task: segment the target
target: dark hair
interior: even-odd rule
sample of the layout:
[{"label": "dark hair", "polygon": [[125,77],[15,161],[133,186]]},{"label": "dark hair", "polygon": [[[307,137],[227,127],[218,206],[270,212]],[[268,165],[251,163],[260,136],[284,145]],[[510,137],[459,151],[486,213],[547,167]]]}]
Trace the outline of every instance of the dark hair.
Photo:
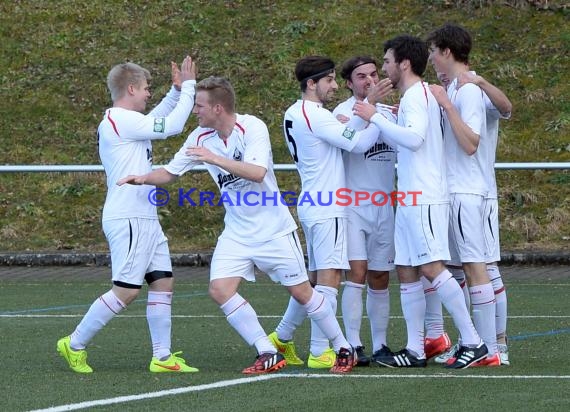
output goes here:
[{"label": "dark hair", "polygon": [[235,113],[235,93],[231,84],[226,78],[211,76],[200,81],[196,86],[196,92],[201,91],[206,91],[208,94],[208,100],[211,105],[219,104],[229,113]]},{"label": "dark hair", "polygon": [[327,57],[319,56],[307,56],[298,61],[295,68],[295,75],[300,84],[302,92],[305,92],[307,85],[307,81],[311,79],[316,82],[331,73],[335,70],[335,64],[333,60]]},{"label": "dark hair", "polygon": [[433,44],[441,50],[444,50],[448,48],[456,61],[468,64],[469,62],[469,56],[472,46],[472,38],[468,31],[462,27],[451,23],[446,23],[445,25],[429,34],[427,38],[428,44]]},{"label": "dark hair", "polygon": [[409,59],[411,67],[413,73],[422,77],[426,69],[429,56],[428,44],[418,37],[407,35],[401,35],[384,42],[384,52],[386,52],[392,48],[396,64]]},{"label": "dark hair", "polygon": [[365,64],[373,64],[377,67],[377,63],[375,59],[369,56],[355,56],[346,61],[343,65],[340,73],[342,78],[346,80],[350,80],[352,73],[356,68],[361,66]]}]

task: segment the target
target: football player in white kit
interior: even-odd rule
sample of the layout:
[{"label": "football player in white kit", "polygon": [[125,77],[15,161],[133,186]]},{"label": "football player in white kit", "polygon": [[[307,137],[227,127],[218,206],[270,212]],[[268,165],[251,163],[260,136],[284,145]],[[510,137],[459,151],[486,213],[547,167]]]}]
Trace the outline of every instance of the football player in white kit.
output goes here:
[{"label": "football player in white kit", "polygon": [[[346,229],[346,207],[339,204],[336,197],[337,191],[346,187],[342,150],[364,153],[377,141],[379,131],[374,125],[357,132],[351,122],[343,124],[328,110],[323,107],[331,98],[338,88],[335,78],[335,64],[330,58],[319,56],[307,56],[298,61],[295,68],[295,75],[300,84],[302,97],[288,108],[284,117],[284,135],[291,154],[297,166],[302,186],[302,193],[299,197],[297,205],[298,216],[305,234],[311,279],[316,289],[325,296],[335,314],[337,309],[337,298],[342,270],[348,269]],[[293,333],[305,318],[302,309],[291,299],[283,319],[270,336],[277,348],[291,358],[294,364],[304,363],[294,354]],[[312,321],[310,350],[308,368],[328,368],[335,360],[335,352],[330,348],[328,339]]]},{"label": "football player in white kit", "polygon": [[[486,122],[487,138],[482,147],[486,152],[485,161],[486,165],[484,169],[489,191],[485,199],[485,212],[483,221],[485,228],[485,240],[487,251],[487,271],[492,284],[495,295],[496,306],[496,328],[497,342],[501,365],[510,365],[509,361],[506,330],[507,326],[507,298],[506,291],[498,265],[500,258],[500,243],[498,213],[498,205],[497,186],[495,176],[495,168],[496,150],[498,142],[499,120],[511,118],[512,104],[504,92],[481,76],[471,71],[465,71],[458,76],[458,88],[467,83],[472,83],[480,87],[485,94],[484,99],[486,110]],[[436,362],[443,363],[452,356],[454,350],[436,358]],[[467,297],[466,302],[470,306],[470,301]]]},{"label": "football player in white kit", "polygon": [[99,154],[106,173],[108,190],[102,216],[103,229],[110,247],[113,285],[111,289],[96,300],[71,335],[57,341],[57,350],[74,372],[89,373],[93,370],[87,363],[86,347],[95,335],[115,316],[128,306],[139,294],[143,281],[148,283],[147,317],[153,353],[149,368],[151,372],[198,372],[179,356],[180,352],[171,353],[171,308],[173,292],[172,268],[167,240],[159,223],[156,207],[147,197],[152,186],[117,186],[116,182],[122,176],[130,174],[145,174],[152,170],[152,140],[163,139],[181,133],[194,105],[196,69],[191,57],[185,57],[180,69],[172,62],[173,86],[164,99],[147,115],[143,114],[151,94],[149,90],[150,72],[134,63],[119,64],[111,69],[106,79],[114,106],[107,109],[98,129]]},{"label": "football player in white kit", "polygon": [[325,304],[325,298],[310,286],[300,245],[296,232],[297,227],[278,188],[275,176],[268,130],[264,122],[254,116],[235,113],[235,95],[233,87],[227,80],[219,77],[210,77],[199,82],[197,86],[195,112],[199,124],[169,164],[146,175],[124,177],[118,184],[150,184],[162,185],[173,181],[197,165],[204,164],[219,188],[226,211],[224,229],[218,240],[211,263],[209,293],[224,313],[229,323],[249,345],[255,346],[258,354],[253,365],[242,370],[243,374],[261,374],[278,370],[286,365],[286,360],[272,344],[259,322],[255,311],[237,291],[241,280],[254,281],[254,265],[285,286],[306,315],[319,325],[338,353],[335,364],[330,368],[332,373],[346,373],[352,369],[353,359],[350,347],[330,306]]},{"label": "football player in white kit", "polygon": [[[371,357],[365,353],[360,334],[363,311],[363,292],[367,283],[366,304],[366,312],[370,322],[373,358],[389,354],[390,350],[387,345],[387,332],[390,308],[389,289],[389,271],[394,269],[394,208],[391,201],[374,204],[370,201],[357,205],[353,203],[347,207],[347,248],[350,268],[347,272],[341,299],[342,315],[347,339],[357,352],[358,366],[369,366]],[[388,78],[380,82],[376,60],[369,56],[353,56],[342,65],[341,74],[353,96],[337,105],[332,114],[345,123],[354,116],[352,110],[355,102],[365,100],[372,104],[378,103],[377,108],[384,116],[396,123],[397,107],[381,104],[382,99],[394,90]],[[354,192],[363,192],[371,194],[379,191],[385,194],[392,194],[394,187],[396,154],[393,147],[380,140],[363,154],[343,152],[347,188]]]},{"label": "football player in white kit", "polygon": [[488,356],[480,362],[476,366],[500,366],[500,357],[498,353],[495,322],[495,300],[493,288],[486,269],[487,253],[485,239],[483,218],[484,212],[484,200],[489,191],[484,169],[489,166],[485,161],[486,153],[485,146],[489,144],[486,132],[486,113],[482,90],[471,82],[458,89],[457,78],[461,73],[469,71],[468,60],[471,47],[471,35],[463,28],[453,24],[446,24],[429,34],[427,40],[430,45],[430,59],[436,72],[444,72],[450,81],[447,90],[438,85],[431,85],[432,92],[444,111],[444,136],[448,183],[451,198],[450,233],[450,266],[461,266],[466,275],[471,303],[474,323],[488,349]]},{"label": "football player in white kit", "polygon": [[400,283],[401,304],[407,328],[408,341],[405,348],[393,354],[374,359],[379,365],[389,367],[425,367],[427,363],[424,351],[424,325],[426,308],[423,285],[420,279],[422,275],[429,279],[463,337],[463,345],[457,353],[456,361],[447,367],[455,369],[465,368],[486,356],[487,348],[477,333],[470,318],[459,286],[443,263],[449,259],[447,232],[449,209],[442,134],[440,107],[421,77],[426,69],[429,54],[426,43],[417,37],[402,34],[384,43],[384,62],[382,69],[402,95],[398,111],[398,121],[397,126],[378,113],[374,106],[364,102],[356,102],[354,110],[355,114],[379,126],[383,141],[398,147],[398,191],[407,193],[420,191],[417,202],[397,206],[395,228],[395,262]]}]

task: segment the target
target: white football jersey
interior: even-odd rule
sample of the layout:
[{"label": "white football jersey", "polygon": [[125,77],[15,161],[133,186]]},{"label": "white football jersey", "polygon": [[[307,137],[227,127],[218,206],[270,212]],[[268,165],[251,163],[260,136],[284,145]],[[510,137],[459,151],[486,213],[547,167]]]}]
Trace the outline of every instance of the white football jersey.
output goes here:
[{"label": "white football jersey", "polygon": [[[396,152],[395,148],[380,140],[364,153],[354,153],[343,151],[343,157],[346,176],[346,187],[353,191],[366,191],[372,194],[378,190],[389,195],[394,189],[395,167]],[[353,95],[350,98],[340,103],[332,112],[335,117],[340,114],[352,118],[354,115],[352,110],[357,100]],[[391,111],[389,107],[377,105],[377,111],[396,124],[398,117]]]},{"label": "white football jersey", "polygon": [[504,117],[494,105],[486,94],[484,94],[484,100],[486,111],[486,137],[483,148],[485,152],[485,163],[486,165],[484,169],[485,177],[487,182],[488,190],[487,198],[497,199],[497,189],[495,173],[496,149],[497,149],[499,132],[499,119],[507,119],[510,117],[510,113],[505,116]]},{"label": "white football jersey", "polygon": [[300,220],[308,223],[320,221],[336,217],[346,217],[345,207],[337,203],[336,193],[338,189],[346,188],[345,173],[342,157],[342,149],[350,151],[356,146],[358,132],[349,125],[345,125],[338,121],[333,114],[319,103],[300,99],[286,110],[284,118],[284,135],[291,154],[296,164],[301,181],[302,189],[297,204],[298,216]]},{"label": "white football jersey", "polygon": [[130,175],[143,175],[149,173],[152,169],[152,147],[151,140],[160,139],[165,139],[182,131],[194,105],[195,80],[184,81],[180,92],[172,88],[161,102],[147,115],[138,112],[117,107],[108,108],[98,128],[98,138],[99,154],[106,173],[108,191],[102,215],[102,220],[139,217],[143,218],[158,219],[156,207],[148,198],[150,191],[155,187],[151,185],[133,185],[127,184],[119,187],[116,183],[120,178]]},{"label": "white football jersey", "polygon": [[444,130],[445,152],[447,164],[447,175],[450,193],[465,193],[486,196],[489,191],[484,171],[487,166],[485,159],[486,155],[481,148],[487,145],[485,108],[483,100],[484,94],[480,88],[472,83],[467,83],[457,90],[457,79],[453,79],[447,90],[448,97],[459,113],[464,123],[476,134],[480,136],[479,149],[472,155],[468,155],[458,143],[446,114],[444,114]]},{"label": "white football jersey", "polygon": [[441,119],[441,111],[439,106],[426,83],[419,81],[406,90],[400,102],[397,118],[397,124],[414,132],[418,135],[423,137],[423,143],[416,152],[399,144],[397,156],[398,165],[397,174],[397,191],[407,193],[406,199],[409,203],[413,200],[408,193],[413,192],[421,192],[416,199],[416,204],[437,204],[448,203],[448,196]]},{"label": "white football jersey", "polygon": [[[198,127],[189,136],[184,144],[165,168],[170,173],[180,176],[202,162],[197,162],[184,153],[187,148],[193,146],[203,146],[215,154],[227,158],[260,166],[268,170],[263,180],[259,183],[241,178],[217,166],[203,163],[217,185],[221,195],[212,200],[213,205],[224,206],[226,211],[224,220],[225,227],[221,236],[230,238],[245,244],[259,243],[278,238],[294,231],[297,227],[284,201],[282,201],[273,168],[273,162],[268,129],[264,122],[254,116],[236,114],[236,122],[232,132],[225,143],[214,129]],[[203,207],[212,207],[208,201],[202,202],[199,195],[191,197],[195,203],[201,202]]]}]

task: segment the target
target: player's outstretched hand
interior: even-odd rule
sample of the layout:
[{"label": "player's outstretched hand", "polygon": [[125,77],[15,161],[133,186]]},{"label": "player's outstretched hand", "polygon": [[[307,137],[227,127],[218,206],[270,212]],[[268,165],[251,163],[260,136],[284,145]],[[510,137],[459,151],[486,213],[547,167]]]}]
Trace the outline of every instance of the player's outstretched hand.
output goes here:
[{"label": "player's outstretched hand", "polygon": [[181,72],[176,62],[172,61],[171,64],[171,71],[172,83],[175,88],[179,91],[181,90],[182,79],[181,76]]},{"label": "player's outstretched hand", "polygon": [[186,56],[181,66],[181,75],[182,81],[191,80],[196,80],[196,65],[195,63],[190,56]]},{"label": "player's outstretched hand", "polygon": [[118,180],[116,184],[119,186],[121,186],[125,184],[140,185],[144,184],[144,177],[142,176],[133,175],[129,175],[125,177]]}]

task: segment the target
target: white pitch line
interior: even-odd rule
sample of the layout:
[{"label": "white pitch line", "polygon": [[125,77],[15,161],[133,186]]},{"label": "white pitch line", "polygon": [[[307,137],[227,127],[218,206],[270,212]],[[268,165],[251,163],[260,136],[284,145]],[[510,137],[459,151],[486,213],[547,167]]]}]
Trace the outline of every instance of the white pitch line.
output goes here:
[{"label": "white pitch line", "polygon": [[426,375],[362,375],[350,374],[346,375],[304,374],[293,374],[279,373],[277,374],[265,375],[253,377],[228,380],[208,384],[144,393],[136,395],[131,395],[63,405],[42,409],[30,411],[31,412],[59,412],[83,409],[92,407],[115,404],[180,394],[221,388],[280,378],[298,378],[321,379],[334,378],[389,379],[509,379],[518,380],[522,379],[526,380],[533,379],[570,379],[570,375],[469,375],[436,374]]},{"label": "white pitch line", "polygon": [[[82,317],[86,314],[19,314],[0,314],[0,318],[77,318]],[[508,319],[565,319],[570,318],[570,315],[516,315],[512,316],[508,316]],[[195,318],[199,319],[202,318],[225,319],[225,315],[172,315],[172,318]],[[281,319],[283,315],[258,315],[258,318],[263,319]],[[146,315],[140,314],[142,315],[118,315],[114,318],[146,318]],[[403,319],[403,316],[391,316],[392,319]],[[363,316],[364,319],[368,318],[367,316]],[[444,316],[444,318],[449,318],[449,316]]]}]

